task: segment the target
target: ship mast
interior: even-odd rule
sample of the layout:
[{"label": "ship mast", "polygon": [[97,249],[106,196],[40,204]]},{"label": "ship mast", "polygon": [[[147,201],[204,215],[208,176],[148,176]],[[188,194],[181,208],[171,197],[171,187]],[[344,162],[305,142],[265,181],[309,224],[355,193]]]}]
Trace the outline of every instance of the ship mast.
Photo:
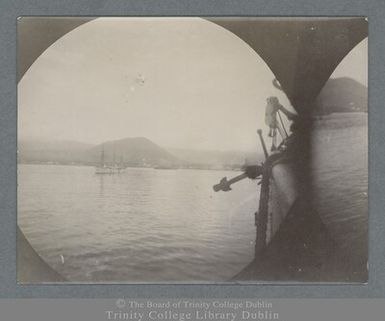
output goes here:
[{"label": "ship mast", "polygon": [[104,159],[105,158],[104,145],[102,145],[101,158],[101,162],[100,166],[103,167],[105,166]]}]

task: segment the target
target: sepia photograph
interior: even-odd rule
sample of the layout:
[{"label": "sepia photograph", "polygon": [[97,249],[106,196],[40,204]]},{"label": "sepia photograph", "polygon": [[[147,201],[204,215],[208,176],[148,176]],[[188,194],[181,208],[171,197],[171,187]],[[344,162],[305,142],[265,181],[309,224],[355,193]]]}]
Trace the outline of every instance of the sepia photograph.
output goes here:
[{"label": "sepia photograph", "polygon": [[368,23],[365,17],[27,17],[19,17],[17,25],[17,98],[18,102],[17,145],[17,281],[22,284],[57,283],[174,283],[178,284],[235,283],[366,283],[368,278]]}]

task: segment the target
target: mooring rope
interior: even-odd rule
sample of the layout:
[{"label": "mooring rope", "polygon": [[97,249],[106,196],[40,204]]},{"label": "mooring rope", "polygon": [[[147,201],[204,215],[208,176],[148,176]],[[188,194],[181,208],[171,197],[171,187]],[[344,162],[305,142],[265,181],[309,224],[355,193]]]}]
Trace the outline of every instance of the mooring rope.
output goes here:
[{"label": "mooring rope", "polygon": [[287,132],[284,124],[279,110],[277,112],[282,126],[286,136],[286,138],[288,137],[288,133]]}]

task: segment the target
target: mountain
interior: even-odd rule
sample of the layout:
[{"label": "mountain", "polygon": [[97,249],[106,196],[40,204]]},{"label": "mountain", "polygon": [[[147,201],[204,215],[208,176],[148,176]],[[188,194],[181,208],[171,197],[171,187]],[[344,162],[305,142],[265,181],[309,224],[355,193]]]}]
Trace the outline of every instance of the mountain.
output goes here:
[{"label": "mountain", "polygon": [[148,139],[143,137],[137,137],[135,138],[128,138],[106,142],[93,147],[88,152],[87,156],[89,162],[100,162],[102,151],[104,149],[104,159],[106,163],[121,163],[127,166],[178,166],[183,163],[176,157]]},{"label": "mountain", "polygon": [[187,168],[208,169],[230,169],[239,168],[246,163],[251,164],[259,163],[263,160],[263,156],[256,153],[233,151],[212,151],[181,149],[172,148],[166,149],[159,146],[147,138],[141,137],[134,137],[104,142],[97,145],[88,144],[70,141],[62,141],[50,142],[23,140],[18,143],[18,161],[21,163],[50,163],[67,165],[68,164],[90,165],[95,166],[101,164],[102,158],[102,154],[104,154],[104,164],[116,164],[131,167]]},{"label": "mountain", "polygon": [[264,155],[256,152],[230,151],[219,151],[199,150],[183,149],[173,148],[169,150],[171,153],[187,163],[197,165],[210,165],[216,167],[228,167],[238,167],[244,165],[245,163],[250,164],[255,164],[259,163],[264,160]]},{"label": "mountain", "polygon": [[368,91],[367,87],[351,78],[343,77],[345,78],[337,78],[329,79],[321,91],[316,100],[316,114],[327,114],[335,112],[367,112],[368,108]]}]

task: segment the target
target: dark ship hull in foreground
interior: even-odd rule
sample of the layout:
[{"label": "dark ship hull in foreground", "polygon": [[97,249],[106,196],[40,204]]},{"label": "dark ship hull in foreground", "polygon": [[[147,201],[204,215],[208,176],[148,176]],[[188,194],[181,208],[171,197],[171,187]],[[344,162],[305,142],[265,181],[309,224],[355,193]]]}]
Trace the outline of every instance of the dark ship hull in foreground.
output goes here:
[{"label": "dark ship hull in foreground", "polygon": [[[363,18],[330,19],[326,18],[271,19],[267,18],[241,21],[220,19],[214,21],[236,34],[250,45],[267,63],[277,78],[277,83],[287,96],[298,115],[298,122],[295,126],[295,137],[290,137],[291,142],[286,151],[268,156],[263,165],[259,209],[256,215],[256,235],[255,258],[249,265],[233,278],[233,281],[280,282],[366,282],[368,273],[367,268],[367,234],[347,246],[341,246],[331,228],[325,222],[329,213],[337,216],[345,211],[354,216],[358,210],[367,215],[367,167],[358,168],[359,175],[352,169],[356,166],[349,160],[356,158],[367,160],[367,138],[360,141],[362,148],[358,153],[351,148],[357,143],[353,131],[350,136],[341,138],[343,125],[339,128],[334,126],[331,134],[321,130],[317,123],[317,96],[341,60],[362,40],[367,37],[367,21]],[[356,186],[352,186],[348,192],[340,187],[342,198],[338,200],[339,195],[329,195],[336,185],[346,185],[354,181]],[[322,179],[326,166],[335,166],[338,175],[331,179]],[[329,148],[328,143],[331,138],[343,141],[338,149]],[[318,158],[321,152],[323,159],[335,159],[335,164],[318,164]],[[352,174],[363,177],[363,183],[359,179],[347,181]],[[336,120],[326,118],[322,120],[326,125],[331,124]],[[361,202],[355,209],[353,205],[357,197],[361,197]],[[367,219],[361,223],[367,225]]]},{"label": "dark ship hull in foreground", "polygon": [[[347,217],[351,217],[361,210],[365,212],[368,208],[353,207],[354,203],[364,206],[367,202],[367,194],[363,193],[365,189],[365,182],[353,186],[345,185],[346,196],[331,195],[325,184],[331,184],[336,185],[339,178],[329,181],[324,173],[325,169],[314,164],[310,169],[313,173],[311,186],[307,189],[305,184],[300,180],[303,173],[301,166],[297,167],[293,162],[283,159],[274,162],[269,169],[265,170],[261,188],[259,210],[256,214],[256,228],[257,232],[255,258],[249,265],[232,279],[239,281],[275,281],[296,282],[300,281],[315,282],[367,282],[367,233],[360,238],[356,235],[349,236],[345,227],[346,235],[340,234],[345,231],[338,224],[342,226],[357,224],[357,222],[347,222]],[[338,183],[343,186],[345,178],[352,174],[352,167],[342,165],[338,170],[338,174],[342,181]],[[345,159],[353,156],[348,143],[339,151],[344,154]],[[324,158],[334,158],[335,150],[327,150],[323,147]],[[365,169],[361,167],[357,157],[358,165],[354,165],[355,170],[362,173]],[[320,133],[315,129],[313,135],[318,137],[326,134]],[[356,139],[351,137],[350,144],[356,143]],[[345,245],[339,239],[345,239]],[[265,163],[269,167],[269,159]],[[337,130],[333,135],[339,135]],[[317,152],[314,146],[313,153]],[[333,186],[334,192],[338,189]],[[362,158],[366,155],[358,155]],[[358,117],[367,117],[363,115]]]}]

